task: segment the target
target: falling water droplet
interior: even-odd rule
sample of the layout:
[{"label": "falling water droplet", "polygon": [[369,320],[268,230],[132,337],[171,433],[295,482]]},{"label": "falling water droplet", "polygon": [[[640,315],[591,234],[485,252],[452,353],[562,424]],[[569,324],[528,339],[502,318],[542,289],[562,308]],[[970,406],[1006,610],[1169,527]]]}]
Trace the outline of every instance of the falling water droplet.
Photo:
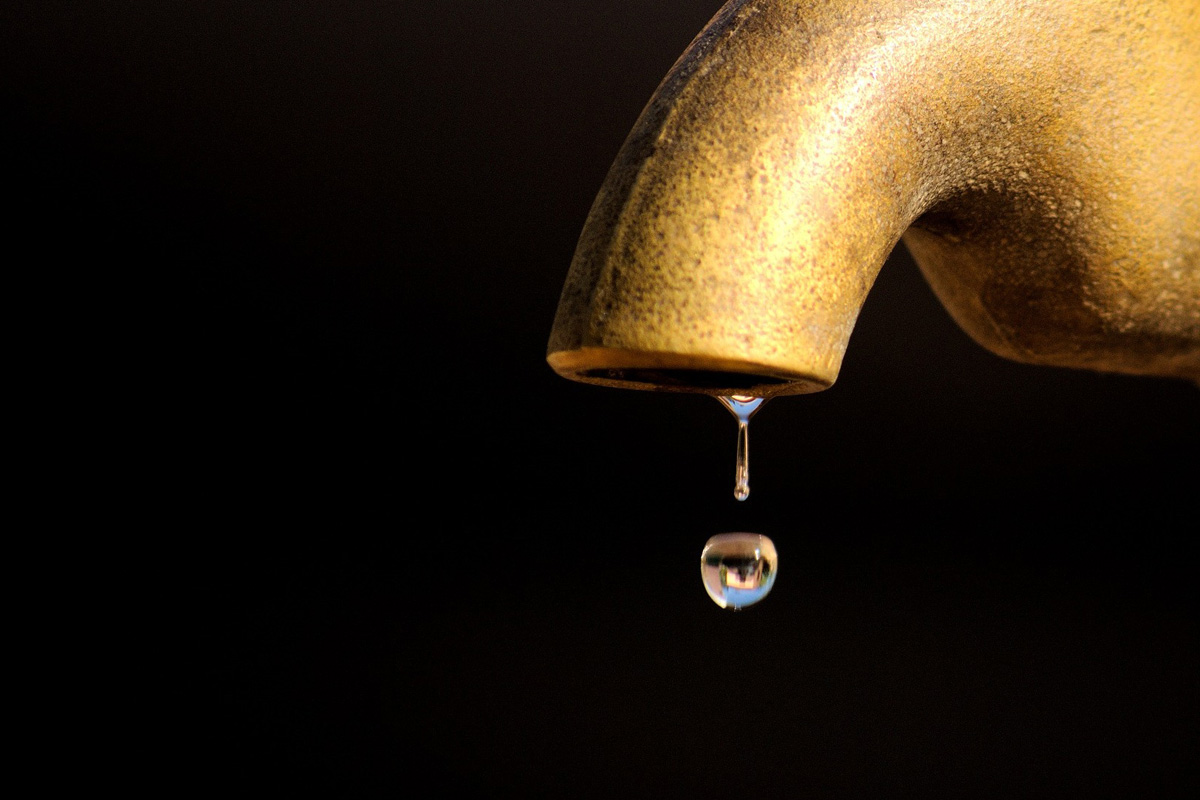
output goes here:
[{"label": "falling water droplet", "polygon": [[704,586],[711,599],[720,607],[738,610],[761,601],[772,589],[778,570],[778,556],[772,540],[764,535],[751,533],[725,533],[710,538],[703,549],[701,557],[701,570]]},{"label": "falling water droplet", "polygon": [[766,400],[766,399],[747,395],[718,396],[719,401],[734,415],[738,422],[738,437],[734,495],[737,500],[744,501],[749,495],[748,428],[750,419]]}]

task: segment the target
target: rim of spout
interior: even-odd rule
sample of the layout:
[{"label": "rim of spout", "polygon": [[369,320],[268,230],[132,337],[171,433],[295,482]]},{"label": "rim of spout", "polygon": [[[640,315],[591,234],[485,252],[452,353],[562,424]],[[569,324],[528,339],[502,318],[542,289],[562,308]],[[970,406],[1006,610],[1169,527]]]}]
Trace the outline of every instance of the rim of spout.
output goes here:
[{"label": "rim of spout", "polygon": [[572,350],[558,351],[547,355],[547,362],[560,376],[579,382],[619,388],[654,391],[697,393],[715,396],[744,395],[763,397],[814,393],[829,388],[834,382],[816,375],[791,371],[757,361],[691,354],[645,351],[603,347],[582,347]]}]

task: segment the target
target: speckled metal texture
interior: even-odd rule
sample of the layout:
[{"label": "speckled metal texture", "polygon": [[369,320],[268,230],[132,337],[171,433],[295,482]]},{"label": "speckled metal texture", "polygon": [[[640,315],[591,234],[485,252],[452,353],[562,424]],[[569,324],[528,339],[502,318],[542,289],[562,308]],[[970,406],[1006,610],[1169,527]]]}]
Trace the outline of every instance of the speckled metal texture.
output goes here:
[{"label": "speckled metal texture", "polygon": [[888,254],[902,241],[949,312],[973,339],[996,354],[1023,362],[1120,373],[1200,379],[1200,0],[733,0],[699,34],[654,94],[611,168],[582,231],[549,341],[548,362],[567,378],[629,388],[767,395],[818,391],[834,384],[861,306]]}]

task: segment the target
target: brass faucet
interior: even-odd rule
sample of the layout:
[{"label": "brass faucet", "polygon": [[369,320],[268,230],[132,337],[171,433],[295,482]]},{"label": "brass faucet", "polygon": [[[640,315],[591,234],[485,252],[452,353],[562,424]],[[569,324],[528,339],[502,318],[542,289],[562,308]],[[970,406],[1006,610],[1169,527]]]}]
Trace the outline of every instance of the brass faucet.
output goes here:
[{"label": "brass faucet", "polygon": [[1200,0],[730,0],[700,33],[665,77],[625,142],[586,220],[558,307],[546,358],[556,372],[573,380],[630,388],[764,396],[815,392],[834,384],[862,303],[890,252],[902,241],[951,317],[980,345],[1003,357],[1031,364],[1200,381]]}]

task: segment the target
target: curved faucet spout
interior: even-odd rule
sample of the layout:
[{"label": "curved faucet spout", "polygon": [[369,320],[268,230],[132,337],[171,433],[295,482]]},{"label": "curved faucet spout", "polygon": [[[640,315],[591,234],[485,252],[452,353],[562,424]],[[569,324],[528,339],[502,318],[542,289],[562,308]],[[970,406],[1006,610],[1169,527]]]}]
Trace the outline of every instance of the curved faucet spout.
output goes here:
[{"label": "curved faucet spout", "polygon": [[1200,3],[1181,0],[731,0],[695,39],[657,89],[617,157],[584,225],[557,311],[546,357],[555,371],[573,380],[631,388],[767,396],[820,391],[835,383],[860,309],[885,259],[902,241],[953,318],[974,340],[998,355],[1027,363],[1200,380]]}]

